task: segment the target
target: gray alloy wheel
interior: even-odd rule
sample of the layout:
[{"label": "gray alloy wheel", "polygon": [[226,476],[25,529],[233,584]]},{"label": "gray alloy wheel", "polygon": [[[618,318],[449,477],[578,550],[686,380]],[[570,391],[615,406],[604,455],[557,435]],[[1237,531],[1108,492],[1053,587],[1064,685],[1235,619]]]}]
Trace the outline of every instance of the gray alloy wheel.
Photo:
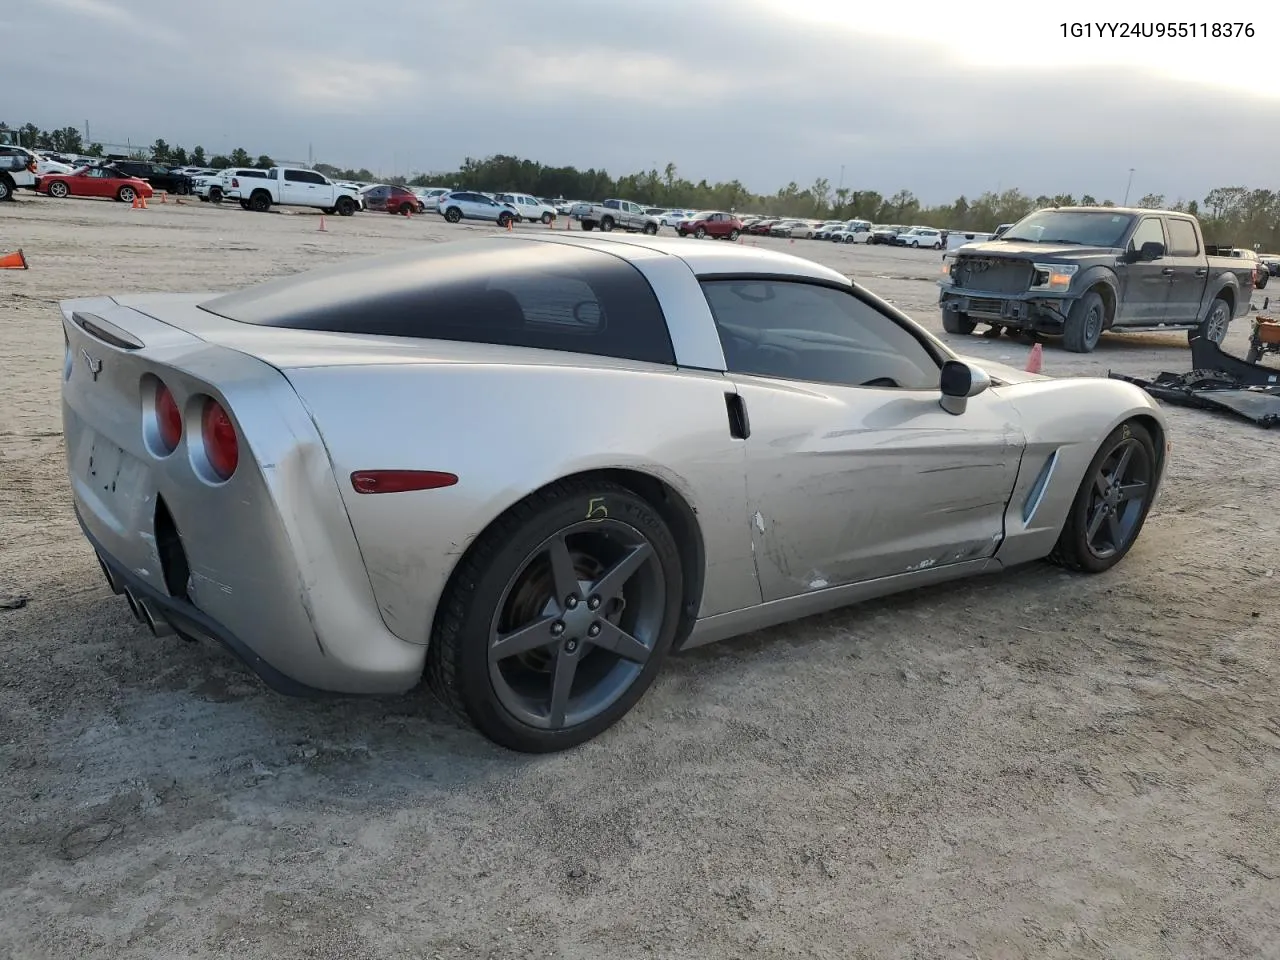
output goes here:
[{"label": "gray alloy wheel", "polygon": [[488,651],[491,681],[498,700],[513,716],[531,727],[556,731],[590,722],[618,701],[637,680],[654,649],[663,624],[667,593],[655,550],[641,531],[623,522],[605,519],[582,521],[565,528],[538,546],[508,581],[491,625]]},{"label": "gray alloy wheel", "polygon": [[49,185],[49,195],[56,198],[64,198],[68,196],[69,192],[67,184],[62,181],[55,181]]},{"label": "gray alloy wheel", "polygon": [[1069,512],[1060,537],[1050,557],[1053,562],[1071,569],[1094,573],[1105,571],[1116,564],[1134,544],[1147,516],[1157,476],[1157,453],[1151,434],[1141,424],[1131,421],[1120,425],[1101,444],[1085,474]]},{"label": "gray alloy wheel", "polygon": [[655,678],[679,630],[685,598],[681,551],[662,513],[637,493],[606,480],[581,478],[557,482],[525,498],[493,522],[469,547],[442,596],[429,643],[426,675],[430,687],[445,704],[496,743],[525,753],[563,750],[594,738],[630,711]]},{"label": "gray alloy wheel", "polygon": [[1225,340],[1231,320],[1231,310],[1229,304],[1223,298],[1216,298],[1213,303],[1203,324],[1201,334],[1203,338],[1219,346]]},{"label": "gray alloy wheel", "polygon": [[121,187],[118,192],[117,197],[120,202],[128,203],[132,203],[137,195],[133,187],[125,185]]},{"label": "gray alloy wheel", "polygon": [[456,207],[448,207],[444,215],[447,222],[455,224],[459,222],[462,218],[461,210]]}]

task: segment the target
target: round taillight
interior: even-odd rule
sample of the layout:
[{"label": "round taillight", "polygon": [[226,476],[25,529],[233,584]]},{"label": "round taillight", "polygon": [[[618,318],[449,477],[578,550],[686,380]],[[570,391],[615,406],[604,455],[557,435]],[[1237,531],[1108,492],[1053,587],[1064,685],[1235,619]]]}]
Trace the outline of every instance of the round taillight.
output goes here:
[{"label": "round taillight", "polygon": [[156,385],[154,402],[157,432],[165,453],[171,453],[177,446],[182,436],[182,416],[176,401],[171,392],[162,382]]},{"label": "round taillight", "polygon": [[234,473],[238,463],[238,441],[235,428],[226,412],[218,402],[210,398],[206,400],[202,413],[201,427],[205,456],[212,471],[221,480],[228,480]]}]

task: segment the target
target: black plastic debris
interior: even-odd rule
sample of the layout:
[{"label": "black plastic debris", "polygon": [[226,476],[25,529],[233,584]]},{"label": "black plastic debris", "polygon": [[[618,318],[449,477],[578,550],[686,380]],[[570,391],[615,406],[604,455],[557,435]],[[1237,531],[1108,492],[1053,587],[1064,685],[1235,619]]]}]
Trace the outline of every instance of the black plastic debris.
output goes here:
[{"label": "black plastic debris", "polygon": [[1280,369],[1247,362],[1222,351],[1218,345],[1196,335],[1191,341],[1193,371],[1181,374],[1163,372],[1150,381],[1112,372],[1107,375],[1111,378],[1133,383],[1157,399],[1175,404],[1231,413],[1267,428],[1280,423]]}]

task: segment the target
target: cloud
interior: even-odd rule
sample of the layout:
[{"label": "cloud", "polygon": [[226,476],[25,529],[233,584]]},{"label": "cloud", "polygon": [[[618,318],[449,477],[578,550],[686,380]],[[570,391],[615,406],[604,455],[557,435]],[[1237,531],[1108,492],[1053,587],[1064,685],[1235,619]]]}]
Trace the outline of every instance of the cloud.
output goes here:
[{"label": "cloud", "polygon": [[[982,6],[915,0],[910,7],[883,3],[852,17],[849,4],[832,0],[658,0],[622,4],[603,0],[383,0],[374,13],[339,0],[268,0],[252,8],[254,31],[228,32],[220,26],[221,8],[195,5],[175,21],[173,0],[128,0],[129,23],[120,20],[124,0],[52,0],[20,15],[25,35],[6,54],[6,69],[40,76],[41,97],[25,102],[31,115],[7,119],[58,127],[90,118],[97,139],[202,144],[210,153],[237,147],[296,160],[308,157],[388,173],[455,169],[463,158],[500,152],[620,174],[672,162],[691,179],[739,180],[759,192],[822,178],[888,194],[906,187],[930,203],[1015,185],[1034,194],[1063,192],[1121,199],[1132,166],[1134,196],[1150,192],[1194,198],[1224,183],[1277,188],[1274,157],[1280,154],[1280,99],[1257,85],[1214,86],[1205,75],[1241,76],[1247,64],[1274,62],[1280,35],[1280,8],[1250,7],[1257,41],[1188,43],[1166,49],[1138,39],[1105,46],[1054,38],[1061,13],[1033,6],[1011,19]],[[180,43],[139,43],[132,23],[170,23]],[[1202,6],[1171,0],[1159,6],[1161,19],[1201,21]],[[1177,78],[1151,69],[1161,48],[1185,68]],[[1071,17],[1108,19],[1086,1]],[[55,70],[46,51],[60,50]]]},{"label": "cloud", "polygon": [[72,17],[92,19],[107,24],[136,39],[148,39],[175,46],[181,43],[180,34],[149,17],[141,17],[105,0],[46,0],[50,7],[60,8]]}]

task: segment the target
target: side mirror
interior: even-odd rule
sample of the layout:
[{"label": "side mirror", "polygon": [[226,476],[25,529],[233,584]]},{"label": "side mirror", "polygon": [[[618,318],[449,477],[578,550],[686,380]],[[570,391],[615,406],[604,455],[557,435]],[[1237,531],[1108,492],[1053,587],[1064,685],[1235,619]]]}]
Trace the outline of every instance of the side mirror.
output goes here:
[{"label": "side mirror", "polygon": [[941,394],[940,405],[946,412],[957,416],[963,414],[967,407],[967,400],[984,392],[992,385],[989,375],[979,367],[957,360],[947,360],[941,368],[940,383]]},{"label": "side mirror", "polygon": [[1149,241],[1142,244],[1141,248],[1136,251],[1130,251],[1127,260],[1130,262],[1151,262],[1159,259],[1163,257],[1165,253],[1165,247],[1163,243],[1155,241]]}]

